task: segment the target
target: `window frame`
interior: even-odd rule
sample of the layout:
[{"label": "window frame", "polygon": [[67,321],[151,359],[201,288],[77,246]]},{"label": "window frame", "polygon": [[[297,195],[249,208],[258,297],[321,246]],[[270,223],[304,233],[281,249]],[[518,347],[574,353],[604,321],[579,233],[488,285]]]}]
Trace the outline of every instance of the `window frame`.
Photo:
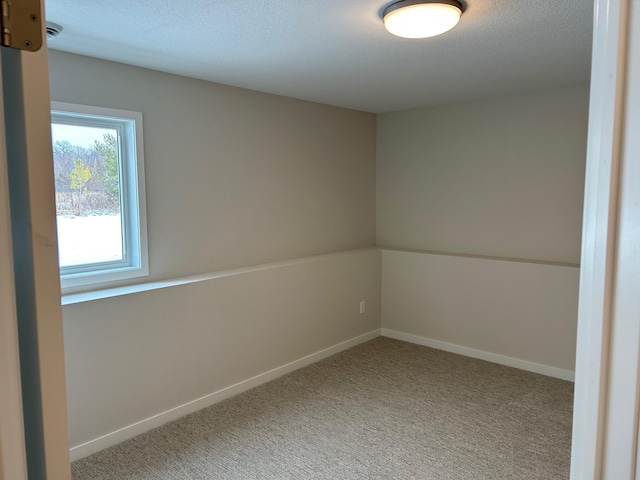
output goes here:
[{"label": "window frame", "polygon": [[83,264],[75,266],[59,267],[62,292],[67,293],[90,289],[96,289],[109,282],[121,281],[149,276],[145,181],[144,168],[143,127],[142,113],[138,112],[53,101],[51,105],[51,123],[117,129],[119,150],[118,161],[120,184],[120,199],[123,260]]}]

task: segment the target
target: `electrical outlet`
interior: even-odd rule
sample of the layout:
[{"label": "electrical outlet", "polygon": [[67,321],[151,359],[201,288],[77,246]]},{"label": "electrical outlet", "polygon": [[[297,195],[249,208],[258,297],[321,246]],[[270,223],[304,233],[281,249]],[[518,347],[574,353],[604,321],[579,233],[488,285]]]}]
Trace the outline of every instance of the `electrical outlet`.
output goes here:
[{"label": "electrical outlet", "polygon": [[361,315],[364,314],[366,310],[365,305],[365,301],[361,301],[359,305],[359,312]]}]

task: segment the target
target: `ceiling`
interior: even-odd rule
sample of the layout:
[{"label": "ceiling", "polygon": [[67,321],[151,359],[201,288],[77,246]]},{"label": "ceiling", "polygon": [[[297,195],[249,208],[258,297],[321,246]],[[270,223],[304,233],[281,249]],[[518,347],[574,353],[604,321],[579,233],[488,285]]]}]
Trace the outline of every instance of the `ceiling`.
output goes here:
[{"label": "ceiling", "polygon": [[382,24],[380,12],[392,1],[385,0],[46,0],[47,20],[62,24],[64,32],[48,44],[51,48],[271,93],[370,112],[384,112],[588,82],[590,65],[593,11],[592,0],[466,0],[466,9],[457,27],[441,36],[420,40],[401,39],[388,34]]}]

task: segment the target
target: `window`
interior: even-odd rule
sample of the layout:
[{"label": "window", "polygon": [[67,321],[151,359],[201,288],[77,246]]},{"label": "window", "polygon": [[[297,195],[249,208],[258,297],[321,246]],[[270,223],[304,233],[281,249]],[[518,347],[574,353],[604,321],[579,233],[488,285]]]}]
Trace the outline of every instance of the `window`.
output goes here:
[{"label": "window", "polygon": [[52,132],[59,259],[62,289],[68,291],[77,287],[144,276],[148,275],[143,149],[142,144],[142,113],[52,102]]}]

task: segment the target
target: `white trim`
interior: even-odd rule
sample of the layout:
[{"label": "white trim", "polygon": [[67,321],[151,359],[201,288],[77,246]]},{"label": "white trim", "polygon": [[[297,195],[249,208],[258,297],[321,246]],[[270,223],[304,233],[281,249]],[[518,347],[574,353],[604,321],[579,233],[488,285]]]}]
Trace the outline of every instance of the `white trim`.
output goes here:
[{"label": "white trim", "polygon": [[399,252],[455,257],[494,261],[543,265],[576,268],[580,268],[579,264],[554,261],[530,259],[526,258],[505,257],[464,253],[449,252],[408,248],[389,247],[378,245],[379,248],[384,251]]},{"label": "white trim", "polygon": [[[23,232],[30,231],[31,252],[33,265],[32,285],[21,285],[22,292],[33,290],[26,295],[20,295],[23,308],[32,309],[35,313],[35,324],[31,323],[33,319],[30,312],[19,322],[29,321],[37,330],[37,338],[20,339],[20,356],[32,355],[38,359],[38,378],[24,379],[29,375],[22,362],[23,399],[24,417],[28,419],[35,402],[39,402],[42,414],[41,429],[32,429],[27,438],[35,439],[41,435],[43,446],[44,471],[40,474],[40,453],[33,454],[32,447],[27,447],[28,477],[54,479],[67,479],[71,477],[69,465],[62,313],[60,305],[60,289],[55,217],[54,178],[51,143],[50,102],[48,79],[47,48],[42,48],[36,52],[21,52],[21,69],[27,161],[29,206],[29,213],[18,210],[16,221],[12,221],[12,228],[19,227]],[[44,13],[44,0],[40,0],[41,8]],[[36,393],[35,384],[39,379],[39,386]],[[41,21],[43,34],[46,25]],[[19,313],[21,303],[17,303]]]},{"label": "white trim", "polygon": [[[571,471],[571,480],[597,480],[602,478],[606,449],[615,448],[615,439],[608,439],[606,421],[608,407],[611,327],[614,322],[612,308],[616,285],[614,280],[617,244],[620,189],[620,167],[625,105],[625,82],[627,59],[628,14],[629,0],[595,0],[589,120],[583,223],[581,268],[577,339],[576,374]],[[610,478],[631,478],[625,475]]]},{"label": "white trim", "polygon": [[378,337],[382,334],[379,328],[370,332],[353,338],[263,373],[189,402],[120,429],[80,445],[75,446],[70,449],[71,462],[77,460],[141,434],[184,416],[202,409],[272,380],[350,348]]},{"label": "white trim", "polygon": [[51,106],[52,123],[60,123],[72,125],[112,128],[118,131],[120,150],[119,154],[122,202],[121,207],[124,250],[127,256],[122,261],[101,263],[68,267],[61,267],[61,286],[64,293],[97,288],[107,283],[149,276],[144,161],[143,128],[143,118],[140,112],[52,101]]},{"label": "white trim", "polygon": [[175,279],[143,283],[133,285],[80,293],[66,294],[62,296],[62,305],[68,305],[138,293],[183,285],[243,274],[307,263],[334,258],[343,255],[356,254],[380,250],[376,246],[310,256],[275,262],[195,275]]},{"label": "white trim", "polygon": [[382,336],[428,347],[473,358],[484,360],[489,362],[507,366],[565,380],[570,381],[574,381],[574,372],[528,361],[493,353],[429,338],[397,331],[383,328],[382,331]]},{"label": "white trim", "polygon": [[606,402],[605,438],[603,462],[603,478],[608,479],[638,478],[640,474],[637,464],[638,425],[640,414],[640,304],[640,194],[638,183],[640,171],[640,88],[640,2],[628,2],[621,7],[623,20],[620,27],[621,55],[626,64],[623,81],[624,103],[619,107],[622,114],[620,121],[620,173],[615,270],[613,280],[609,357],[608,397]]},{"label": "white trim", "polygon": [[[0,338],[0,408],[0,479],[26,480],[27,476],[19,359],[18,346],[17,317],[15,297],[13,262],[8,183],[3,92],[2,85],[2,67],[0,62],[0,266]],[[0,49],[0,60],[3,53]]]}]

